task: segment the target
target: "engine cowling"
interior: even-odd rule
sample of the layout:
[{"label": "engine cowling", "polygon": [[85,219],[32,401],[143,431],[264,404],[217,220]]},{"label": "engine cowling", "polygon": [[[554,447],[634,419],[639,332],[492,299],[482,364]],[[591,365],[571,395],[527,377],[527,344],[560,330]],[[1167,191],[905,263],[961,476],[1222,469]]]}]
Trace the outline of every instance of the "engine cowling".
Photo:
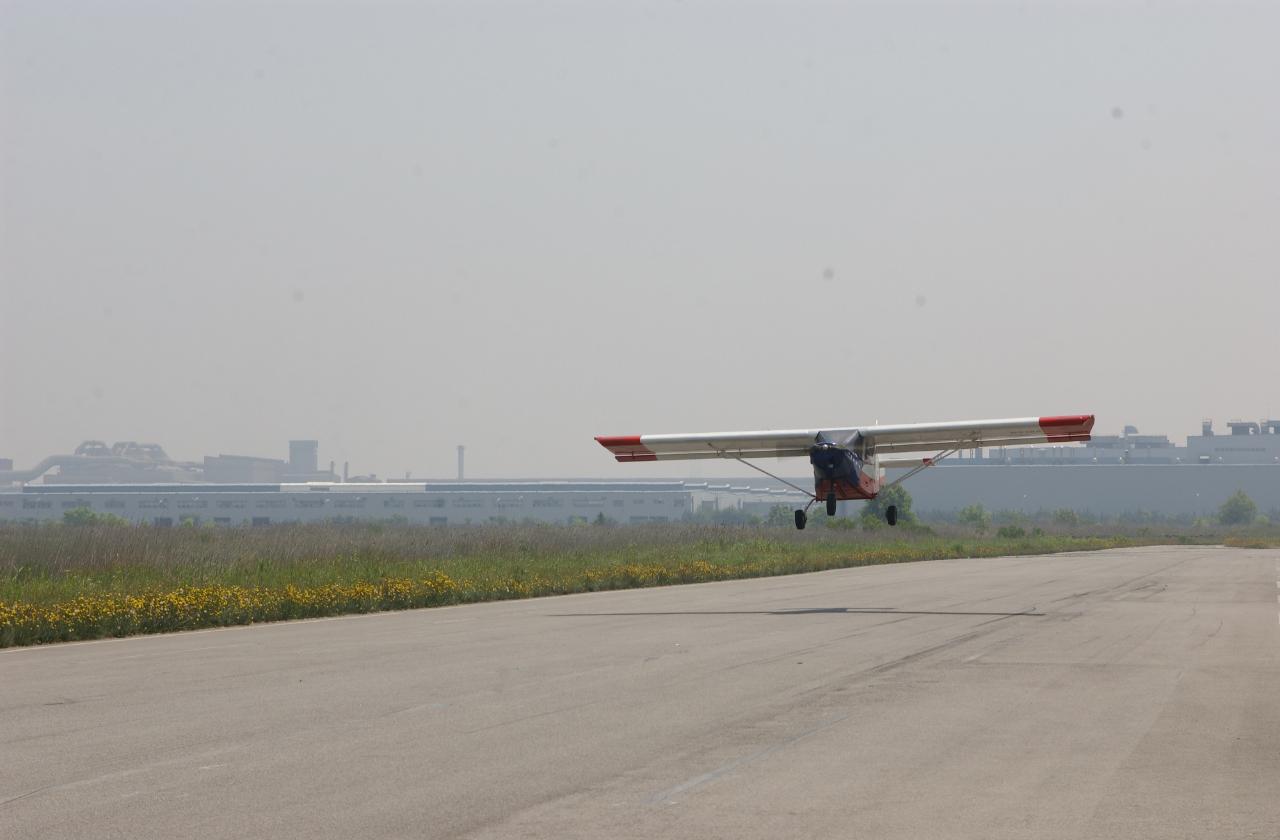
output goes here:
[{"label": "engine cowling", "polygon": [[811,465],[813,466],[815,478],[829,480],[855,477],[862,466],[861,459],[851,450],[833,443],[820,442],[812,446],[809,453]]}]

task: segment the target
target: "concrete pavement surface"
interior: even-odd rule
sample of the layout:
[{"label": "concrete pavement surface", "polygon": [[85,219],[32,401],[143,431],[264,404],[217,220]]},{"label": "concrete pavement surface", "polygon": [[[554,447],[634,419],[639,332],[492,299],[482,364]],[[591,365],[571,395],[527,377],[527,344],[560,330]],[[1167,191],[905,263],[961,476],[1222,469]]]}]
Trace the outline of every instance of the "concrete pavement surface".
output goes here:
[{"label": "concrete pavement surface", "polygon": [[0,651],[0,838],[438,838],[862,837],[889,838],[1280,838],[1280,552],[1196,547],[1154,547],[1054,556],[925,562],[745,581],[593,594]]}]

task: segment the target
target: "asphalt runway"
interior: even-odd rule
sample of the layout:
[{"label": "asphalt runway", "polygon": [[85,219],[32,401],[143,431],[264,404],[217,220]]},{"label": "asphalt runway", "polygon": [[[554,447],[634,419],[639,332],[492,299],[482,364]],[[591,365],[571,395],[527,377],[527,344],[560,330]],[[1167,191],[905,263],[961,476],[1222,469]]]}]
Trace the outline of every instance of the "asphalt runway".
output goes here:
[{"label": "asphalt runway", "polygon": [[1280,551],[1162,547],[1070,555],[913,563],[778,578],[551,598],[0,651],[0,838],[436,838],[779,838],[784,837],[967,838],[1277,838],[1280,828]]}]

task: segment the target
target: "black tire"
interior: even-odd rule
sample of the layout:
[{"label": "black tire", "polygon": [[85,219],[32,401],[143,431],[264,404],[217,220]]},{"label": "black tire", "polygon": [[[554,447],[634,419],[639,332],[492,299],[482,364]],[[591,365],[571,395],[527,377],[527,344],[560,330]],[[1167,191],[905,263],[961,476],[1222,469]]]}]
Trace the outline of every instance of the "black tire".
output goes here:
[{"label": "black tire", "polygon": [[828,516],[835,516],[837,509],[837,500],[834,492],[828,495],[826,501],[826,512]]},{"label": "black tire", "polygon": [[807,513],[802,509],[798,509],[794,511],[795,526],[799,530],[804,530],[807,523]]},{"label": "black tire", "polygon": [[889,505],[886,510],[886,521],[891,526],[896,526],[898,519],[898,511],[895,505]]}]

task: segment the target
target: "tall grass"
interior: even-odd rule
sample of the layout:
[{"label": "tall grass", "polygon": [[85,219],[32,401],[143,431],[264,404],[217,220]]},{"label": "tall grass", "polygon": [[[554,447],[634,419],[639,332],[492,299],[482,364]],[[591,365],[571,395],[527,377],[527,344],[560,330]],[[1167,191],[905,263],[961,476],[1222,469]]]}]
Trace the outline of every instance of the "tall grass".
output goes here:
[{"label": "tall grass", "polygon": [[[48,602],[90,591],[132,593],[160,588],[210,584],[253,586],[306,586],[413,576],[425,571],[444,571],[456,577],[514,577],[535,572],[552,577],[617,564],[666,564],[698,559],[723,565],[768,559],[803,567],[806,562],[848,556],[874,546],[920,546],[940,540],[978,545],[990,542],[956,528],[937,532],[882,529],[871,533],[815,527],[802,532],[782,528],[732,527],[698,524],[615,526],[506,525],[438,528],[374,524],[313,524],[244,528],[162,528],[104,525],[79,527],[23,525],[0,526],[0,601]],[[1047,534],[1049,540],[1118,536],[1113,533]]]},{"label": "tall grass", "polygon": [[1192,541],[1187,534],[1159,534],[1039,533],[1008,538],[980,537],[959,528],[863,531],[820,527],[798,532],[791,529],[684,524],[621,526],[516,525],[436,528],[374,524],[282,525],[259,528],[160,528],[108,525],[70,526],[0,525],[0,646],[302,617],[562,593],[781,574],[882,563],[1095,549],[1157,542]]}]

